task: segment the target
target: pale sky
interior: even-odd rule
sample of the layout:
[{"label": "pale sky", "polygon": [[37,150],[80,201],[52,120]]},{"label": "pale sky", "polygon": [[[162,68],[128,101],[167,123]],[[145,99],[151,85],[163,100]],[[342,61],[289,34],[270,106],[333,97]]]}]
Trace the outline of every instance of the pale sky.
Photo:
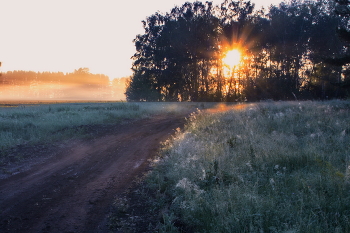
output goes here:
[{"label": "pale sky", "polygon": [[[176,5],[181,5],[187,0],[61,0],[0,0],[0,60],[2,64],[0,71],[4,72],[13,70],[52,71],[72,72],[76,69],[83,67],[89,68],[90,72],[105,74],[112,78],[128,76],[132,74],[130,68],[133,61],[129,58],[136,52],[132,41],[137,34],[144,34],[141,21],[158,11],[163,12],[168,12]],[[277,5],[282,0],[252,0],[258,8],[272,4]],[[213,0],[214,5],[219,4],[224,0]]]}]

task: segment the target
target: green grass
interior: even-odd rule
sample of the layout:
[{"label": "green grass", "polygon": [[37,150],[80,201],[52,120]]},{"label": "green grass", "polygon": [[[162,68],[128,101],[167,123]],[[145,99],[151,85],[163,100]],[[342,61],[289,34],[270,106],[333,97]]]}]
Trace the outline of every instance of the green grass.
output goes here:
[{"label": "green grass", "polygon": [[114,102],[109,102],[89,103],[85,102],[83,103],[42,103],[34,104],[30,103],[24,104],[13,103],[0,105],[0,166],[2,160],[6,162],[7,151],[10,149],[20,145],[27,145],[44,144],[66,139],[76,138],[89,136],[89,126],[105,126],[109,124],[119,124],[126,120],[150,117],[155,114],[174,113],[182,111],[187,111],[195,106],[190,103],[175,104],[169,103],[136,103]]},{"label": "green grass", "polygon": [[284,102],[238,105],[227,111],[212,112],[200,111],[189,119],[185,130],[179,132],[170,140],[164,143],[160,159],[155,165],[153,172],[147,178],[148,187],[158,194],[148,198],[162,214],[162,218],[157,227],[159,232],[313,232],[350,232],[350,101],[332,101],[330,102]]}]

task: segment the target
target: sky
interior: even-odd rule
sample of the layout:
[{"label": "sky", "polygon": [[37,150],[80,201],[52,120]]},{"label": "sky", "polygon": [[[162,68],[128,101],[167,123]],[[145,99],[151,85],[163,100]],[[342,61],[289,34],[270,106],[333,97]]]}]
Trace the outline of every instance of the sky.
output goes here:
[{"label": "sky", "polygon": [[[0,34],[0,59],[2,63],[1,72],[16,70],[34,71],[38,72],[51,71],[72,72],[76,69],[85,67],[89,68],[91,73],[106,74],[112,79],[132,75],[131,67],[132,63],[131,57],[135,52],[133,41],[137,34],[144,34],[141,21],[158,11],[165,13],[170,11],[174,6],[183,4],[187,0],[75,0],[0,0]],[[251,0],[259,9],[262,5],[266,8],[272,4],[278,5],[282,0]],[[220,3],[224,0],[211,0],[215,5]]]}]

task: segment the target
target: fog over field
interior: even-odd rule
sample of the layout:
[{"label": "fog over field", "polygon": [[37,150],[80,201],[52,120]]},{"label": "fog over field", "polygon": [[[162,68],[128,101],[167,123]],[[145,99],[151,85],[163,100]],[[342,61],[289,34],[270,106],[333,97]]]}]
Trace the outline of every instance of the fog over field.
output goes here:
[{"label": "fog over field", "polygon": [[125,85],[127,78],[119,78],[110,80],[108,76],[101,74],[91,74],[87,68],[80,68],[72,73],[54,72],[48,72],[18,71],[11,71],[4,73],[0,76],[0,99],[3,100],[116,100],[114,101],[125,100]]}]

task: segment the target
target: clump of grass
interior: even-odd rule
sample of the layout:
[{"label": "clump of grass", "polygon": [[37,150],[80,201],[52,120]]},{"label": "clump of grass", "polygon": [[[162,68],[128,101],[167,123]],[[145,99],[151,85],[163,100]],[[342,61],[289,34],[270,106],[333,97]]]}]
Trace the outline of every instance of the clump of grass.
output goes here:
[{"label": "clump of grass", "polygon": [[162,204],[158,207],[163,214],[158,227],[159,232],[350,232],[350,226],[350,127],[349,123],[350,113],[350,103],[346,101],[335,101],[333,102],[288,102],[248,104],[228,111],[209,113],[204,111],[192,115],[184,131],[178,131],[172,140],[165,142],[161,155],[162,158],[148,178],[148,185],[158,193],[153,202]]}]

